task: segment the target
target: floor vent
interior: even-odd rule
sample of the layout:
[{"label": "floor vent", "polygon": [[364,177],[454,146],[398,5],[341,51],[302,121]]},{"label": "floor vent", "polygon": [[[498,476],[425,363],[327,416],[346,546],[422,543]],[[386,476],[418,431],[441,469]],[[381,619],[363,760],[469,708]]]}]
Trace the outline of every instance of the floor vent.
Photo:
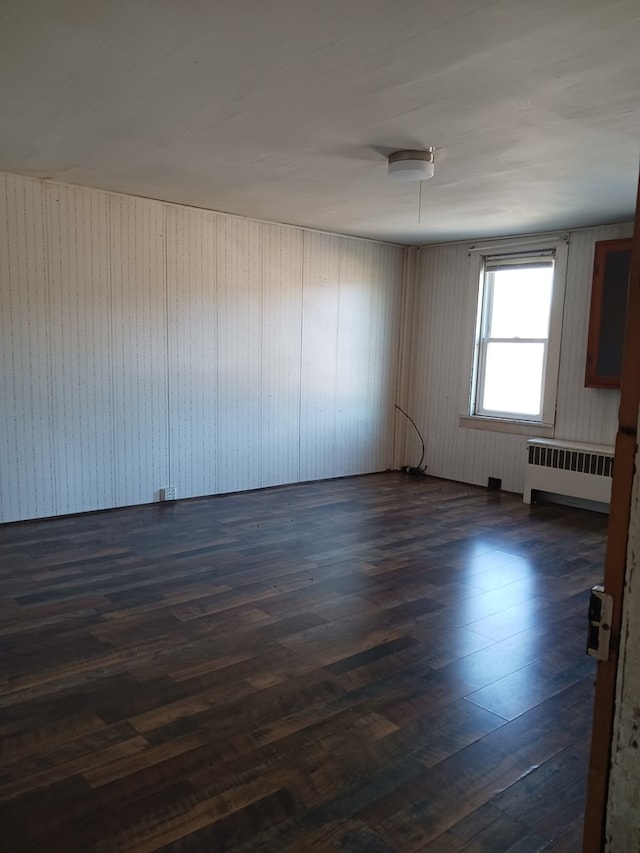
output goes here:
[{"label": "floor vent", "polygon": [[614,449],[610,447],[574,443],[554,440],[530,439],[527,443],[527,457],[523,498],[525,503],[531,503],[536,491],[606,504],[610,502]]}]

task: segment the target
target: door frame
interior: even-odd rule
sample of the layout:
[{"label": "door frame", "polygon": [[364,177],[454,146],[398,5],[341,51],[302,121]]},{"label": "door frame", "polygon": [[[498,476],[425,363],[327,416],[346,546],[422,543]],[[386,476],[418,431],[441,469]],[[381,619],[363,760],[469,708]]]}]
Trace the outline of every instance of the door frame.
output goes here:
[{"label": "door frame", "polygon": [[613,597],[613,609],[610,652],[608,660],[598,662],[595,689],[594,710],[583,839],[583,853],[599,853],[604,849],[617,677],[627,556],[628,534],[637,445],[638,416],[640,403],[640,184],[639,180],[632,247],[628,303],[625,331],[625,345],[621,378],[621,394],[615,450],[615,458],[604,575],[604,591]]}]

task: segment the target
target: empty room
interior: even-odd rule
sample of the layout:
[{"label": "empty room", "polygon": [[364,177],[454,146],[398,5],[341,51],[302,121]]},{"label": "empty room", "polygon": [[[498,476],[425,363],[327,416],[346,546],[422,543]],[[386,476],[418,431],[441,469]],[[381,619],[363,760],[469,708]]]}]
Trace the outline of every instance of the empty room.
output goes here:
[{"label": "empty room", "polygon": [[640,7],[636,1],[310,0],[0,0],[0,839],[7,852],[212,851],[219,853],[473,853],[637,853],[640,848],[640,485],[636,455],[640,382],[640,228],[637,206],[640,135]]}]

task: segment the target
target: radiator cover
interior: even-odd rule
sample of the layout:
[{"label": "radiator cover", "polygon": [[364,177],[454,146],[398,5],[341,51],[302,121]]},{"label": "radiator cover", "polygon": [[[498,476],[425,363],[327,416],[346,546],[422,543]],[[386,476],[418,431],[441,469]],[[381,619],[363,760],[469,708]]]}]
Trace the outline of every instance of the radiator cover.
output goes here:
[{"label": "radiator cover", "polygon": [[527,443],[527,455],[525,469],[523,501],[531,504],[533,491],[540,491],[607,504],[610,504],[614,451],[613,447],[566,442],[557,440],[529,439]]}]

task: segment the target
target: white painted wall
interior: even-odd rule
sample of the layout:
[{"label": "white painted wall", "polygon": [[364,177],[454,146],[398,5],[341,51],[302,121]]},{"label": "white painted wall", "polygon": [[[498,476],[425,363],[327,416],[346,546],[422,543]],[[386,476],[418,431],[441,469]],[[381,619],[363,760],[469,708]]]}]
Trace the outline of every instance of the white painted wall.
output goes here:
[{"label": "white painted wall", "polygon": [[[459,427],[465,352],[465,322],[469,284],[469,243],[456,243],[420,249],[416,282],[413,339],[413,357],[408,407],[425,436],[427,473],[438,477],[485,485],[489,476],[501,478],[504,490],[522,493],[526,436],[516,435]],[[614,445],[619,391],[583,388],[594,247],[595,241],[630,236],[632,225],[616,225],[579,230],[570,234],[562,340],[560,360],[555,438]],[[406,435],[407,463],[416,464],[420,454],[417,440],[409,428]]]},{"label": "white painted wall", "polygon": [[609,786],[607,814],[606,849],[612,853],[640,850],[640,604],[640,451],[636,457],[628,542],[626,580],[621,637],[621,647],[618,667],[610,781]]},{"label": "white painted wall", "polygon": [[385,469],[393,464],[393,412],[401,302],[403,250],[397,247],[322,234],[106,192],[37,181],[13,175],[0,176],[0,522],[155,501],[161,486],[175,485],[179,498]]}]

